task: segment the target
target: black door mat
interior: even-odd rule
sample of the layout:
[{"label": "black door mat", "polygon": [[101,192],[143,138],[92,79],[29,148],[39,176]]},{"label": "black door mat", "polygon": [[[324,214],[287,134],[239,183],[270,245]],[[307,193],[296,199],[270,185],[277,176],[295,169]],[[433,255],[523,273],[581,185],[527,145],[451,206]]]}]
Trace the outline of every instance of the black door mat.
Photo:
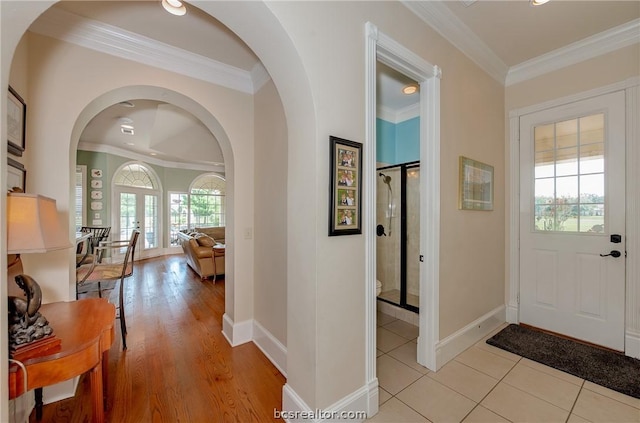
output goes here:
[{"label": "black door mat", "polygon": [[640,360],[618,353],[549,334],[517,325],[511,324],[488,340],[487,344],[491,345],[597,384],[633,397],[640,398]]}]

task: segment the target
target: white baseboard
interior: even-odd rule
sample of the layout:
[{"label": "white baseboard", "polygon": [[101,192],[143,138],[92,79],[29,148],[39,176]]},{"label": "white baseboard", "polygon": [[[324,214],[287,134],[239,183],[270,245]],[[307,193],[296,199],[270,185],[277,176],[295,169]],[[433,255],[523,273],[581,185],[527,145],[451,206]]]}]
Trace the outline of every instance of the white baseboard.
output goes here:
[{"label": "white baseboard", "polygon": [[436,364],[438,370],[445,364],[489,334],[506,321],[505,306],[503,304],[444,339],[438,342],[436,346]]},{"label": "white baseboard", "polygon": [[282,374],[286,377],[286,370],[287,350],[285,346],[267,330],[258,322],[254,320],[253,323],[253,343],[257,346]]},{"label": "white baseboard", "polygon": [[506,308],[506,322],[511,323],[518,324],[519,322],[519,310],[517,302],[516,304],[508,304]]},{"label": "white baseboard", "polygon": [[[312,410],[305,402],[287,383],[283,388],[283,406],[282,417],[287,423],[302,422],[310,422],[319,423],[341,421],[358,422],[362,422],[366,419],[367,409],[372,398],[375,397],[377,405],[377,395],[378,389],[377,380],[367,386],[364,386],[351,394],[343,398],[325,409],[318,409]],[[372,394],[372,389],[376,392]]]},{"label": "white baseboard", "polygon": [[625,335],[625,355],[638,359],[640,359],[640,333],[630,332],[632,331],[627,331]]},{"label": "white baseboard", "polygon": [[234,347],[251,341],[253,334],[253,321],[252,319],[237,323],[234,323],[232,319],[225,313],[223,316],[223,334],[231,346]]}]

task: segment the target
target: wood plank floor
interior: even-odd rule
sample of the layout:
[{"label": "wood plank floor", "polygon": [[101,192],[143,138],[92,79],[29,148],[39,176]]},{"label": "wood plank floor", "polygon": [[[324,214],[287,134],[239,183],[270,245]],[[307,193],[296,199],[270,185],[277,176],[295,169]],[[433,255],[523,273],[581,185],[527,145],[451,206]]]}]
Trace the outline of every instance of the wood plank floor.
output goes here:
[{"label": "wood plank floor", "polygon": [[[252,342],[232,348],[222,334],[222,316],[224,312],[224,279],[218,278],[214,286],[210,280],[202,281],[186,264],[183,255],[174,255],[137,262],[134,276],[125,282],[125,306],[128,329],[128,351],[122,351],[119,324],[116,320],[116,341],[110,350],[109,379],[106,418],[108,422],[274,422],[274,409],[281,410],[284,377]],[[44,406],[42,422],[89,422],[91,414],[88,378],[83,377],[74,398]],[[34,411],[30,417],[30,422],[36,422]]]}]

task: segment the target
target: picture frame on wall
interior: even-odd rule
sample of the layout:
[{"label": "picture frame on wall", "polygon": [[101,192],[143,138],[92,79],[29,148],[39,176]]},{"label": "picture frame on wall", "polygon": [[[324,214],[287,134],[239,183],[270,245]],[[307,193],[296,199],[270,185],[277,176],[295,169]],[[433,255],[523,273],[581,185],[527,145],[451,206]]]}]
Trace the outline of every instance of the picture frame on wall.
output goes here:
[{"label": "picture frame on wall", "polygon": [[26,104],[20,95],[9,85],[8,93],[7,110],[7,129],[8,153],[21,157],[26,147],[26,141],[25,137],[26,129]]},{"label": "picture frame on wall", "polygon": [[489,211],[493,210],[494,184],[494,170],[493,166],[461,156],[459,156],[459,209],[464,210],[470,210]]},{"label": "picture frame on wall", "polygon": [[361,234],[361,226],[362,218],[361,207],[362,185],[362,144],[357,142],[330,136],[330,191],[329,236]]},{"label": "picture frame on wall", "polygon": [[22,164],[8,157],[7,178],[7,192],[14,192],[20,190],[23,192],[26,192],[26,170]]}]

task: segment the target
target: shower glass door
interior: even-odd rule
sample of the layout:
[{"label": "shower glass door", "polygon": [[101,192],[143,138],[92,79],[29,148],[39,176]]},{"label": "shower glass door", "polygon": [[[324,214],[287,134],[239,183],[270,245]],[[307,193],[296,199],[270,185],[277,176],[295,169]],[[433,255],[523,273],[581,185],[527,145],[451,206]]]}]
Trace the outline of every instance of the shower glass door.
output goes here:
[{"label": "shower glass door", "polygon": [[381,294],[377,297],[382,300],[412,311],[418,312],[419,302],[419,281],[420,211],[419,207],[420,199],[420,166],[419,161],[400,165],[378,168],[377,192],[377,278],[382,284]]}]

